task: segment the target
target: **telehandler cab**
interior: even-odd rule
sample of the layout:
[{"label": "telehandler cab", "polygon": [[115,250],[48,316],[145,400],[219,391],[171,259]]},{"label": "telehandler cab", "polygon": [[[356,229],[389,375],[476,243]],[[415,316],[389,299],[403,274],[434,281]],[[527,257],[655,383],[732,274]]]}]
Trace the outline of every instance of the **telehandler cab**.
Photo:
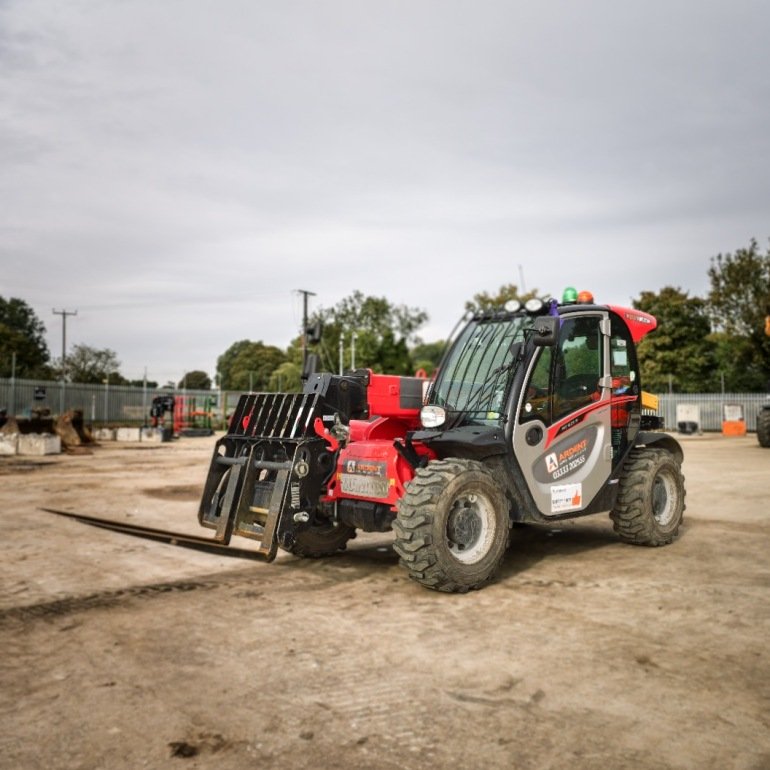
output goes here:
[{"label": "telehandler cab", "polygon": [[215,540],[228,543],[233,534],[257,539],[259,552],[271,561],[280,547],[298,556],[321,557],[340,551],[357,531],[395,531],[394,548],[411,577],[428,588],[456,593],[478,588],[493,578],[506,552],[514,523],[541,523],[608,511],[620,539],[631,544],[654,546],[670,543],[677,535],[684,509],[683,452],[655,415],[656,399],[642,392],[635,344],[656,327],[655,317],[637,310],[594,303],[592,295],[569,289],[562,302],[534,300],[471,314],[449,345],[433,380],[399,377],[358,370],[341,375],[311,374],[300,394],[253,393],[241,396],[226,435],[217,442],[199,510],[199,523],[216,530]]}]

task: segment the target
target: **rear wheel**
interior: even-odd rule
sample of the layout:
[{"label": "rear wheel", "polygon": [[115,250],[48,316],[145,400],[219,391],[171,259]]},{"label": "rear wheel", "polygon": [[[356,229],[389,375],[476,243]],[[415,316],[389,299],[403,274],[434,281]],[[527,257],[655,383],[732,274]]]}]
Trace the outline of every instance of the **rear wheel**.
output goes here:
[{"label": "rear wheel", "polygon": [[672,542],[676,537],[683,518],[685,494],[684,480],[679,463],[670,452],[659,448],[640,448],[632,452],[623,469],[616,505],[611,514],[615,530],[623,541],[637,545],[660,546]]},{"label": "rear wheel", "polygon": [[346,548],[347,542],[354,537],[356,533],[354,528],[343,524],[336,525],[330,521],[311,526],[298,531],[294,543],[285,549],[296,556],[311,558],[318,558],[332,555]]},{"label": "rear wheel", "polygon": [[760,446],[765,447],[770,447],[770,408],[762,408],[759,412],[757,418],[757,436]]},{"label": "rear wheel", "polygon": [[494,576],[505,554],[509,541],[511,523],[504,495],[491,473],[479,462],[458,458],[430,462],[426,468],[418,468],[399,503],[397,519],[392,525],[396,535],[394,547],[411,578],[432,589],[450,592],[463,592],[480,587]]}]

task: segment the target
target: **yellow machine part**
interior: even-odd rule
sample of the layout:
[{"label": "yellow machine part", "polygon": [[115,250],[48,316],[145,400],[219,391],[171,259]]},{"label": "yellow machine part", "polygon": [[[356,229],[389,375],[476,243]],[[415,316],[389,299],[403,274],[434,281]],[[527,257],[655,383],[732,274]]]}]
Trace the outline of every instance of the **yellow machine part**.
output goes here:
[{"label": "yellow machine part", "polygon": [[643,409],[647,409],[657,411],[659,404],[659,398],[655,395],[645,391],[642,391],[642,402],[641,404]]}]

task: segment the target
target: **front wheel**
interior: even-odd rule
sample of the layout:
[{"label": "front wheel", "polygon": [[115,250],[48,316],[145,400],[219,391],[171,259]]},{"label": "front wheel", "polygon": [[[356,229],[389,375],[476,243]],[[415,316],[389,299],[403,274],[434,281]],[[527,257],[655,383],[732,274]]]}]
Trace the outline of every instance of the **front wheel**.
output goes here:
[{"label": "front wheel", "polygon": [[340,523],[328,522],[320,523],[298,531],[293,543],[284,549],[297,556],[309,558],[318,558],[332,555],[345,549],[349,540],[355,537],[356,533],[354,528]]},{"label": "front wheel", "polygon": [[615,507],[611,514],[615,530],[623,541],[638,545],[659,546],[671,543],[676,537],[683,518],[685,494],[684,480],[679,463],[670,452],[659,448],[642,448],[633,450],[625,465],[619,483],[619,490]]},{"label": "front wheel", "polygon": [[410,577],[428,588],[449,592],[463,592],[479,588],[494,576],[505,554],[509,541],[511,522],[503,492],[491,473],[479,462],[460,459],[449,459],[430,462],[426,468],[418,468],[398,505],[398,515],[392,526],[396,534],[394,548],[400,557],[400,564],[409,571]]}]

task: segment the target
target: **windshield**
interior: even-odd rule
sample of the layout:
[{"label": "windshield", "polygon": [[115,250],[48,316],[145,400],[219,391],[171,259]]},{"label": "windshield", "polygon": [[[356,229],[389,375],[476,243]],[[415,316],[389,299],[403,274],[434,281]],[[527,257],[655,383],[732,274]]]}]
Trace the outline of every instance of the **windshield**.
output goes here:
[{"label": "windshield", "polygon": [[529,316],[508,316],[501,318],[471,320],[457,339],[442,364],[430,393],[429,403],[443,406],[450,415],[450,422],[455,426],[463,424],[495,424],[500,423],[515,351],[510,350],[513,343],[524,342],[524,330],[531,328],[532,320]]}]

